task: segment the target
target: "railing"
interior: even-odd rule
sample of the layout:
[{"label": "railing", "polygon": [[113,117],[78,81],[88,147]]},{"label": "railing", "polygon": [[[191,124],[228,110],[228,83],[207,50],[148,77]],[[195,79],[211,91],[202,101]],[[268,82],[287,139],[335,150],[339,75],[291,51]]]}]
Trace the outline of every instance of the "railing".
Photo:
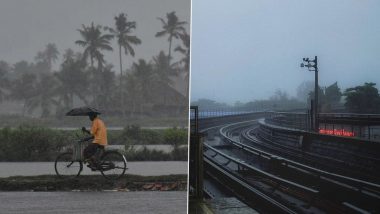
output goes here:
[{"label": "railing", "polygon": [[[322,113],[318,115],[319,127],[319,133],[323,134],[327,134],[348,137],[353,137],[366,139],[371,140],[380,140],[380,114],[363,114],[341,113]],[[303,112],[268,112],[267,114],[266,121],[267,123],[284,127],[296,129],[307,131],[312,131],[310,119],[310,114]]]},{"label": "railing", "polygon": [[[239,166],[237,168],[242,169],[249,170],[258,174],[261,176],[268,178],[282,184],[285,184],[292,187],[311,193],[315,194],[318,193],[318,190],[313,189],[297,183],[293,182],[290,181],[277,176],[269,173],[253,166],[246,163],[245,162],[224,153],[223,152],[218,150],[207,144],[204,144],[206,150],[211,150],[215,153],[214,157],[217,155],[223,157],[228,160],[227,164],[228,163],[232,162]],[[275,157],[271,156],[268,156],[270,157],[266,157],[266,158],[271,160],[271,159]],[[264,158],[263,155],[259,157]],[[226,163],[223,165],[227,165]]]},{"label": "railing", "polygon": [[[198,114],[199,118],[204,118],[221,117],[228,116],[245,114],[257,112],[261,112],[263,111],[253,110],[249,110],[238,108],[198,108]],[[191,119],[195,117],[195,116],[194,112],[190,112],[190,117]]]},{"label": "railing", "polygon": [[366,114],[348,113],[320,113],[319,116],[322,120],[323,117],[343,118],[354,119],[361,119],[370,120],[374,119],[379,121],[380,119],[380,114]]}]

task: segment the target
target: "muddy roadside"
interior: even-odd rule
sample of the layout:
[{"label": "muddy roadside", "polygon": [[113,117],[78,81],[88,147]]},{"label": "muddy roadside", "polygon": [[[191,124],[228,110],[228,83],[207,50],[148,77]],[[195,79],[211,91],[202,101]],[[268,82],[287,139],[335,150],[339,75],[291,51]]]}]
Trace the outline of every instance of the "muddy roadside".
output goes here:
[{"label": "muddy roadside", "polygon": [[73,178],[60,178],[54,175],[26,176],[15,176],[4,178],[0,178],[0,191],[186,191],[187,187],[187,175],[173,175],[151,176],[128,175],[128,174],[115,181],[111,181],[106,179],[100,175],[85,175]]}]

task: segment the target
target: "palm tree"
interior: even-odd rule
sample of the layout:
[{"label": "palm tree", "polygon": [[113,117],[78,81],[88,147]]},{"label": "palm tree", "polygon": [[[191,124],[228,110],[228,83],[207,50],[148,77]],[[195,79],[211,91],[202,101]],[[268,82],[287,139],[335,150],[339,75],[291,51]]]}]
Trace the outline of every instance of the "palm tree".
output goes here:
[{"label": "palm tree", "polygon": [[155,82],[157,83],[156,87],[159,92],[163,95],[163,101],[165,105],[167,102],[167,91],[172,83],[173,85],[173,79],[172,81],[171,76],[176,76],[177,72],[173,69],[173,66],[169,64],[168,58],[169,57],[165,55],[163,51],[160,51],[159,55],[155,57],[153,57],[153,67],[155,75]]},{"label": "palm tree", "polygon": [[60,82],[58,90],[59,101],[62,108],[62,102],[63,106],[62,110],[67,110],[73,107],[74,96],[78,97],[87,104],[87,101],[85,97],[85,93],[87,92],[87,88],[89,83],[85,72],[86,64],[81,58],[80,54],[75,54],[71,49],[67,49],[64,55],[64,61],[61,66],[61,68],[59,72],[54,75]]},{"label": "palm tree", "polygon": [[46,45],[45,52],[47,59],[48,65],[51,72],[52,63],[56,61],[58,59],[59,53],[59,52],[55,44],[53,43],[49,43]]},{"label": "palm tree", "polygon": [[143,59],[139,59],[138,63],[133,63],[132,69],[132,73],[136,82],[136,89],[141,93],[142,99],[140,105],[140,112],[142,112],[142,106],[148,104],[152,97],[151,94],[152,86],[154,81],[153,70],[152,65],[148,63],[144,60]]},{"label": "palm tree", "polygon": [[[119,46],[119,50],[120,70],[120,90],[122,90],[122,81],[123,77],[122,72],[122,48],[124,48],[124,52],[126,56],[127,55],[129,54],[133,57],[135,56],[135,52],[132,46],[132,45],[136,45],[141,44],[141,40],[138,37],[130,35],[131,34],[133,29],[136,29],[136,22],[132,21],[131,22],[127,21],[127,14],[122,13],[120,14],[114,18],[115,20],[115,29],[111,28],[108,28],[111,34],[112,34],[117,38],[117,42]],[[121,99],[121,105],[123,116],[124,118],[125,116],[124,97],[122,91],[120,91]]]},{"label": "palm tree", "polygon": [[33,67],[34,65],[31,63],[26,62],[28,61],[23,60],[18,62],[17,62],[13,64],[13,72],[11,73],[12,79],[20,79],[24,74],[29,73],[35,73],[31,71],[33,70]]},{"label": "palm tree", "polygon": [[104,50],[111,51],[113,50],[111,46],[110,45],[110,41],[113,37],[113,35],[109,34],[102,34],[101,27],[100,25],[94,25],[94,23],[91,23],[91,26],[88,26],[82,25],[82,29],[78,29],[79,32],[83,39],[84,40],[79,40],[75,41],[75,43],[85,48],[84,49],[83,57],[85,60],[89,57],[90,57],[91,63],[91,67],[93,67],[94,61],[95,59],[96,61],[97,59],[99,71],[100,70],[104,62],[104,55],[100,52]]},{"label": "palm tree", "polygon": [[186,71],[189,71],[190,61],[190,34],[189,36],[186,32],[182,32],[184,33],[179,34],[179,36],[181,40],[184,47],[180,46],[180,45],[176,47],[174,51],[176,51],[180,52],[183,56],[183,57],[179,62],[180,64],[184,64],[184,67]]},{"label": "palm tree", "polygon": [[177,74],[175,70],[173,69],[173,65],[168,64],[168,56],[163,53],[165,52],[161,51],[160,52],[157,56],[153,57],[153,68],[156,75],[157,81],[158,82],[161,84],[166,85],[170,85],[174,82],[173,81],[170,77],[172,76],[176,76]]},{"label": "palm tree", "polygon": [[35,74],[29,73],[23,73],[20,77],[13,81],[11,85],[11,89],[10,98],[14,100],[18,100],[23,101],[23,110],[22,115],[24,115],[25,111],[28,107],[28,99],[34,95],[35,94],[37,77]]},{"label": "palm tree", "polygon": [[36,56],[35,59],[43,63],[46,63],[47,66],[49,71],[51,71],[53,62],[54,62],[58,59],[59,53],[59,52],[55,44],[53,43],[48,43],[43,51],[39,51]]},{"label": "palm tree", "polygon": [[186,22],[180,22],[175,14],[175,11],[166,14],[167,22],[163,19],[162,18],[158,18],[162,23],[162,25],[163,31],[157,32],[155,36],[157,37],[161,37],[165,35],[168,35],[169,46],[168,57],[168,61],[170,65],[171,53],[172,40],[174,36],[174,38],[178,38],[180,33],[181,32],[185,31],[185,28],[182,26],[186,24]]},{"label": "palm tree", "polygon": [[189,94],[189,84],[190,58],[190,35],[185,32],[184,32],[179,35],[179,36],[182,42],[183,46],[184,47],[178,46],[174,50],[180,52],[183,56],[183,57],[178,63],[178,65],[183,64],[184,64],[185,80],[186,84],[187,82],[186,91],[186,96],[190,95]]},{"label": "palm tree", "polygon": [[63,55],[63,59],[64,63],[69,61],[73,61],[75,57],[75,55],[74,51],[70,48],[66,49],[64,54]]},{"label": "palm tree", "polygon": [[27,105],[28,111],[29,113],[33,112],[36,108],[40,107],[42,111],[41,116],[43,118],[49,116],[53,105],[58,106],[58,102],[53,98],[56,96],[57,91],[57,87],[56,80],[53,75],[49,74],[43,74],[38,84],[36,84],[36,87],[32,96],[28,99],[27,100]]},{"label": "palm tree", "polygon": [[[93,75],[93,86],[92,84],[93,89],[91,90],[93,94],[93,100],[96,106],[99,107],[99,102],[97,96],[100,92],[98,87],[101,83],[102,79],[101,75],[103,64],[105,64],[104,56],[101,51],[111,51],[113,50],[110,45],[110,41],[114,36],[110,34],[103,34],[100,25],[95,26],[93,22],[89,27],[82,24],[82,29],[78,29],[78,30],[83,38],[83,40],[77,40],[75,43],[85,48],[84,50],[83,57],[85,60],[89,57],[91,62],[91,66],[90,71]],[[94,68],[93,64],[95,59],[98,63],[98,67],[97,72]]]}]

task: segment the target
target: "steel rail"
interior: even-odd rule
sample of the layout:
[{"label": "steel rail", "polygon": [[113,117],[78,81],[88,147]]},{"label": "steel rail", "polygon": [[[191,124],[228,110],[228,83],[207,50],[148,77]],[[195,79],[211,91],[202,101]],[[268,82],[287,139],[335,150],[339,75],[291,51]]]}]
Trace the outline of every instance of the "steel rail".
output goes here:
[{"label": "steel rail", "polygon": [[305,191],[313,194],[317,194],[319,191],[291,181],[281,178],[270,173],[264,171],[248,164],[243,162],[240,160],[224,153],[217,149],[216,149],[206,143],[204,144],[205,148],[209,149],[213,151],[219,155],[237,164],[237,165],[245,167],[245,169],[248,169],[257,173],[265,177],[269,178],[278,182],[279,183],[287,185],[297,189]]},{"label": "steel rail", "polygon": [[215,169],[224,176],[228,178],[229,178],[229,180],[233,181],[235,185],[238,185],[246,190],[260,198],[265,203],[269,205],[269,209],[273,211],[284,213],[294,214],[298,212],[296,212],[270,197],[253,187],[248,183],[244,180],[240,178],[228,171],[222,168],[211,159],[206,156],[204,156],[204,160],[206,164],[207,164]]}]

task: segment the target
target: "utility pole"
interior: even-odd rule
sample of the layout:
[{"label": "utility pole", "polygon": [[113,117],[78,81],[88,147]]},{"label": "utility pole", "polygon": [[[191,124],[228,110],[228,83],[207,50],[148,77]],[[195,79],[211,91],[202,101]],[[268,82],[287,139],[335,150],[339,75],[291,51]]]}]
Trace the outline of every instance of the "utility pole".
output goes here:
[{"label": "utility pole", "polygon": [[310,60],[309,58],[303,58],[303,62],[307,63],[308,64],[301,63],[300,67],[307,67],[309,71],[315,71],[315,80],[314,99],[314,122],[313,120],[314,127],[314,131],[317,132],[319,131],[319,126],[318,115],[319,111],[318,106],[318,95],[319,91],[318,80],[318,63],[317,56],[315,56],[314,60]]}]

